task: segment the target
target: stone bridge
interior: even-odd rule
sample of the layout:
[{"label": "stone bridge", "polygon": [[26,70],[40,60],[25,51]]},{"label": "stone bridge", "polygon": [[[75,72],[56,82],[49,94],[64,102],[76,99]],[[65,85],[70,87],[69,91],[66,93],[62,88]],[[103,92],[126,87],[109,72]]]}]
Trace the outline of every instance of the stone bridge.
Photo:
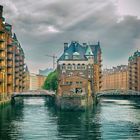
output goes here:
[{"label": "stone bridge", "polygon": [[96,96],[97,100],[101,98],[106,98],[104,97],[109,98],[119,99],[117,98],[122,99],[135,99],[140,98],[140,92],[131,90],[107,90],[105,91],[101,91],[96,94]]},{"label": "stone bridge", "polygon": [[50,91],[46,90],[34,90],[36,91],[32,90],[31,91],[23,92],[14,92],[11,97],[13,99],[15,99],[17,97],[55,97],[55,92]]}]

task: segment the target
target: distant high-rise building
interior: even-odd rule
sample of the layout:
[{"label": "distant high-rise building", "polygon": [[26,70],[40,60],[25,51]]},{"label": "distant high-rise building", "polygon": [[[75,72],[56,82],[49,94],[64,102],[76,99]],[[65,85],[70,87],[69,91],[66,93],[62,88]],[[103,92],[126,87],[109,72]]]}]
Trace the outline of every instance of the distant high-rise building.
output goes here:
[{"label": "distant high-rise building", "polygon": [[39,75],[48,76],[49,74],[49,73],[53,72],[53,69],[51,68],[47,68],[44,70],[39,70]]},{"label": "distant high-rise building", "polygon": [[131,90],[140,91],[140,52],[139,51],[135,51],[137,52],[134,52],[133,56],[130,56],[128,61],[129,75],[129,90]]}]

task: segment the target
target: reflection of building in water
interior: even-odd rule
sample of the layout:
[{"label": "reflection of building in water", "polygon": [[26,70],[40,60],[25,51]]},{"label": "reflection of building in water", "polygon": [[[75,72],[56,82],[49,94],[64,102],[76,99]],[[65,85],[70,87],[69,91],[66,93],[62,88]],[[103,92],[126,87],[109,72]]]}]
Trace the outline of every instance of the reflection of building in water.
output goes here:
[{"label": "reflection of building in water", "polygon": [[[81,96],[86,96],[86,98],[91,99],[92,99],[92,95],[99,91],[101,87],[101,53],[100,44],[93,45],[85,43],[82,44],[82,45],[77,42],[74,41],[69,44],[68,43],[64,43],[64,52],[60,58],[58,60],[57,67],[59,75],[58,91],[57,95],[60,97],[65,96],[75,96],[75,94]],[[82,104],[87,104],[85,103],[86,101],[85,100],[81,101],[75,101],[76,99],[75,97],[74,102],[82,102]],[[73,103],[72,101],[71,99],[71,103]]]},{"label": "reflection of building in water", "polygon": [[[86,140],[90,140],[94,139],[96,140],[101,139],[101,132],[102,134],[101,128],[102,126],[97,122],[99,121],[100,123],[99,116],[92,110],[85,112],[76,111],[78,112],[65,111],[65,112],[58,111],[56,115],[58,119],[57,124],[58,136],[58,140],[60,137],[60,139],[64,137],[66,139],[71,139]],[[99,117],[96,117],[97,116]]]},{"label": "reflection of building in water", "polygon": [[121,66],[114,67],[111,69],[104,69],[103,73],[102,84],[103,82],[102,90],[118,89],[127,90],[128,88],[128,66],[126,65],[119,65]]}]

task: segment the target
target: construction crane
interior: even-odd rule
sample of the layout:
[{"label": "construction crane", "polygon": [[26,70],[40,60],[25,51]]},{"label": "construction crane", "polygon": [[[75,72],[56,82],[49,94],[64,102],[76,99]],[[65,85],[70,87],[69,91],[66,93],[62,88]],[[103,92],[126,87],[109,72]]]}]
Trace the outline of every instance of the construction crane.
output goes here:
[{"label": "construction crane", "polygon": [[54,55],[47,55],[49,54],[45,55],[45,56],[53,58],[53,71],[55,68],[55,59],[58,57]]}]

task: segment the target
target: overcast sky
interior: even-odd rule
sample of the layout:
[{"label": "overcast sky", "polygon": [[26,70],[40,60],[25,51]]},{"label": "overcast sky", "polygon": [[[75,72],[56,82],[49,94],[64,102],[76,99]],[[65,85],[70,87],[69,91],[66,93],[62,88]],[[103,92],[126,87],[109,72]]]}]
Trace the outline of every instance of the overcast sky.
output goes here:
[{"label": "overcast sky", "polygon": [[1,0],[0,4],[4,5],[4,16],[7,22],[13,25],[13,29],[16,33],[19,40],[25,52],[26,58],[26,62],[31,72],[36,72],[37,74],[39,68],[42,69],[52,67],[52,59],[44,55],[51,55],[55,54],[59,57],[63,51],[63,43],[66,42],[74,41],[95,43],[98,41],[100,41],[103,54],[103,66],[108,67],[115,66],[121,64],[127,64],[128,57],[136,50],[140,48],[140,0],[76,0],[38,0],[40,1],[32,0]]}]

